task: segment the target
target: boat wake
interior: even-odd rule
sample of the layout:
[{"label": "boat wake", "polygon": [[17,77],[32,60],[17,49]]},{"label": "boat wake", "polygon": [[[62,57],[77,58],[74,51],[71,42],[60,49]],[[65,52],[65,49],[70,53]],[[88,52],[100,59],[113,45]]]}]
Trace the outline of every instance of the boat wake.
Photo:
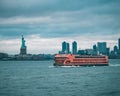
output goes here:
[{"label": "boat wake", "polygon": [[82,66],[47,66],[50,68],[73,68],[80,67]]},{"label": "boat wake", "polygon": [[109,66],[120,66],[120,64],[109,64]]},{"label": "boat wake", "polygon": [[[87,67],[99,67],[99,66],[47,66],[50,68],[74,68]],[[120,64],[109,64],[108,66],[112,67],[113,65],[113,67],[120,66]],[[101,67],[103,66],[100,66],[100,68]],[[107,66],[106,65],[106,67],[107,67]]]},{"label": "boat wake", "polygon": [[74,68],[87,67],[97,67],[95,66],[47,66],[50,68]]},{"label": "boat wake", "polygon": [[80,66],[61,66],[60,67],[67,68],[71,68],[82,67]]}]

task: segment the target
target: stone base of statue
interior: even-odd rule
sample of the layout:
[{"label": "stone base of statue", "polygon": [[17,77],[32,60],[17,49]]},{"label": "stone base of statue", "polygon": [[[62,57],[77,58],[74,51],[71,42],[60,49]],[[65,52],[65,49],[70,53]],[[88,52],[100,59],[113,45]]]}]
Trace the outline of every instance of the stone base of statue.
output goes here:
[{"label": "stone base of statue", "polygon": [[27,52],[26,48],[21,48],[20,51],[20,55],[26,55],[27,54],[26,50]]}]

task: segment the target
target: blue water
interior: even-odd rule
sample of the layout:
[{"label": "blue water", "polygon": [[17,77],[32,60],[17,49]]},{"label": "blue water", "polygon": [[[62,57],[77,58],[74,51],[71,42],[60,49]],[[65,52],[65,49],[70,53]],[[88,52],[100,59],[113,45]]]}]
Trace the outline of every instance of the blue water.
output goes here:
[{"label": "blue water", "polygon": [[103,66],[83,67],[54,67],[53,65],[53,61],[0,61],[0,96],[120,96],[120,59],[118,60],[109,60],[110,66]]}]

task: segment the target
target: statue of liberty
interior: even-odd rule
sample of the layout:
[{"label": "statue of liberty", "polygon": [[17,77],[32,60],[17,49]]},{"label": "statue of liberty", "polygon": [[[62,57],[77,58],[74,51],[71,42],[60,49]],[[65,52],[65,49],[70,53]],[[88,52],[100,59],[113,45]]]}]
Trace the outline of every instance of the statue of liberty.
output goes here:
[{"label": "statue of liberty", "polygon": [[26,55],[27,53],[27,48],[25,44],[25,40],[22,34],[22,41],[21,39],[22,42],[20,50],[20,54],[22,55]]},{"label": "statue of liberty", "polygon": [[25,41],[23,35],[22,36],[22,44],[21,48],[26,48]]}]

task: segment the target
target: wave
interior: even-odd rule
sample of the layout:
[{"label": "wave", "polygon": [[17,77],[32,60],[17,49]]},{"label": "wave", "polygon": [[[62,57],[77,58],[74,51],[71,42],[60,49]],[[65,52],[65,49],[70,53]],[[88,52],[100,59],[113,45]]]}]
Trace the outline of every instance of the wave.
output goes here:
[{"label": "wave", "polygon": [[54,68],[54,66],[48,66],[48,68]]}]

